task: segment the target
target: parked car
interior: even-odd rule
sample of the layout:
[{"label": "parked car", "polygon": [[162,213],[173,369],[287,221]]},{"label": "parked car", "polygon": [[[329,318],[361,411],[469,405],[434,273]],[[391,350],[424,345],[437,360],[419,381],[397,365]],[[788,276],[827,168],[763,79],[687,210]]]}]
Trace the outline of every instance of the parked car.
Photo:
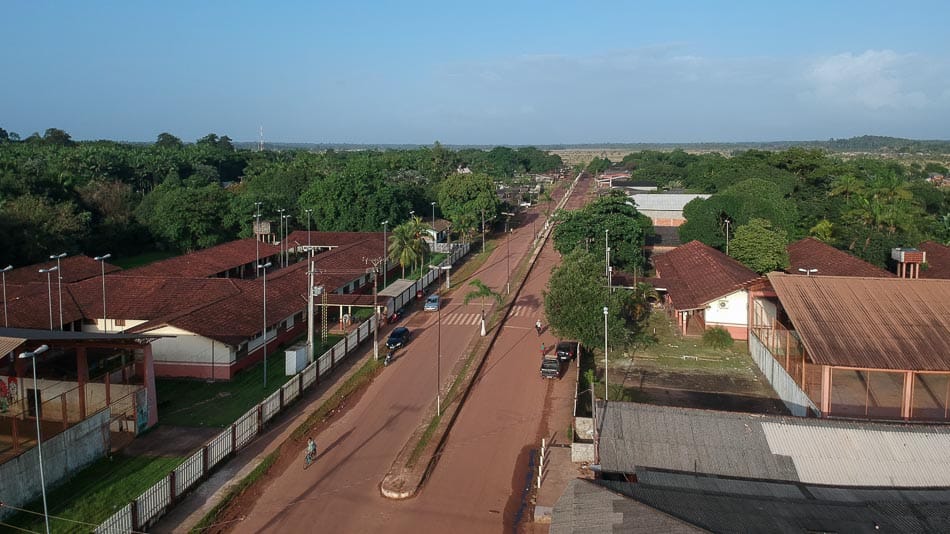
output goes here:
[{"label": "parked car", "polygon": [[556,346],[556,354],[558,359],[562,361],[569,361],[573,359],[577,356],[578,348],[578,342],[574,341],[559,341]]},{"label": "parked car", "polygon": [[542,378],[546,378],[559,379],[561,374],[561,361],[557,358],[543,358],[541,363],[540,372]]},{"label": "parked car", "polygon": [[411,333],[409,329],[405,327],[396,327],[391,333],[386,342],[386,345],[388,349],[392,350],[403,347],[408,342],[411,337]]},{"label": "parked car", "polygon": [[438,311],[440,306],[440,297],[437,295],[430,295],[426,300],[424,307],[424,311]]}]

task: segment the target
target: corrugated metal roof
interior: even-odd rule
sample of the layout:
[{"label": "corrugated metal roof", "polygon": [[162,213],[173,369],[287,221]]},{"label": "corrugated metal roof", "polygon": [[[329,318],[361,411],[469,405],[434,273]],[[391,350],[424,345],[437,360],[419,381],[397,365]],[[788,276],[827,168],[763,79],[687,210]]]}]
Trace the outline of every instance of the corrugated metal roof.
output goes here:
[{"label": "corrugated metal roof", "polygon": [[605,409],[595,410],[602,420],[598,422],[601,465],[607,472],[638,473],[645,468],[763,480],[803,482],[817,484],[864,486],[950,487],[950,427],[841,421],[758,415],[657,406],[635,403],[610,402]]},{"label": "corrugated metal roof", "polygon": [[666,193],[658,194],[637,194],[630,196],[636,205],[636,208],[641,211],[645,210],[664,211],[682,211],[686,204],[694,199],[699,198],[704,199],[709,198],[709,194],[688,194]]},{"label": "corrugated metal roof", "polygon": [[882,532],[950,532],[950,515],[945,512],[950,503],[950,490],[945,488],[921,490],[842,488],[832,488],[789,482],[779,483],[739,480],[727,480],[711,477],[651,472],[644,472],[637,483],[614,481],[599,481],[592,483],[628,496],[656,514],[665,513],[685,523],[714,532],[742,533],[755,532],[798,534],[805,532],[875,533]]},{"label": "corrugated metal roof", "polygon": [[22,345],[26,340],[25,338],[5,337],[0,337],[0,357],[14,351]]},{"label": "corrugated metal roof", "polygon": [[701,529],[690,525],[656,509],[614,492],[594,482],[581,479],[575,479],[570,482],[552,510],[552,519],[549,532],[553,534],[568,534],[618,532],[633,534],[652,534],[660,532],[674,534],[689,534],[705,532]]},{"label": "corrugated metal roof", "polygon": [[950,371],[950,280],[917,280],[893,278],[863,278],[790,275],[782,273],[769,273],[768,278],[813,361],[820,365],[846,366],[879,369]]}]

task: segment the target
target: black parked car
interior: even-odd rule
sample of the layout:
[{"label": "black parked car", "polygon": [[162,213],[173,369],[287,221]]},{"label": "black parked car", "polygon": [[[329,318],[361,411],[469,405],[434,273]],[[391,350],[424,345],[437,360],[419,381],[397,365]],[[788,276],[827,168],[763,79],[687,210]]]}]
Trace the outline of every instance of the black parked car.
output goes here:
[{"label": "black parked car", "polygon": [[556,352],[557,358],[561,361],[569,361],[573,359],[577,356],[578,348],[578,342],[574,341],[559,341],[556,346]]},{"label": "black parked car", "polygon": [[560,379],[562,368],[561,361],[557,358],[544,358],[541,363],[540,372],[542,378]]},{"label": "black parked car", "polygon": [[396,327],[391,333],[386,342],[386,345],[388,349],[392,350],[403,347],[408,342],[411,337],[411,333],[409,329],[405,327]]}]

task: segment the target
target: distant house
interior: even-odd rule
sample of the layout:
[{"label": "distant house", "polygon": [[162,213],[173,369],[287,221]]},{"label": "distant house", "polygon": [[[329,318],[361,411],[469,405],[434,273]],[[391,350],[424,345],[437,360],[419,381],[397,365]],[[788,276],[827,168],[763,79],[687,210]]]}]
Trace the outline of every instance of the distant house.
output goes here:
[{"label": "distant house", "polygon": [[723,327],[736,339],[746,339],[748,330],[748,299],[747,284],[761,277],[757,273],[719,251],[698,241],[693,241],[654,258],[654,264],[658,280],[657,290],[663,293],[667,310],[675,319],[678,327],[683,335],[701,335],[708,327]]},{"label": "distant house", "polygon": [[927,176],[926,181],[934,185],[939,186],[943,185],[947,182],[947,178],[944,174],[938,173],[929,173],[928,178]]},{"label": "distant house", "polygon": [[597,186],[599,187],[610,188],[614,187],[615,181],[622,181],[620,180],[628,181],[631,177],[631,171],[606,171],[596,178]]},{"label": "distant house", "polygon": [[434,223],[429,225],[431,227],[426,230],[424,238],[430,245],[434,244],[445,243],[449,242],[449,233],[452,225],[450,221],[443,219],[436,219]]},{"label": "distant house", "polygon": [[635,204],[638,211],[650,218],[655,226],[678,227],[684,223],[683,208],[691,201],[697,198],[705,199],[709,198],[709,194],[693,194],[663,193],[661,194],[639,194],[631,195],[631,199]]}]

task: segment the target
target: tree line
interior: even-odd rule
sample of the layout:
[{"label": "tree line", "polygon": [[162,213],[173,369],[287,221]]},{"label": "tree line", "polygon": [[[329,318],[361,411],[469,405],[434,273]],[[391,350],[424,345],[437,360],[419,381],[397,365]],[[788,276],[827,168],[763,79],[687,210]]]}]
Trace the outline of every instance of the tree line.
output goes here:
[{"label": "tree line", "polygon": [[211,133],[189,144],[169,133],[160,133],[153,144],[135,144],[110,141],[74,141],[66,131],[52,128],[25,138],[0,128],[0,256],[19,265],[40,261],[58,252],[97,254],[106,251],[127,257],[155,250],[185,252],[252,235],[251,221],[259,206],[266,219],[275,217],[279,208],[292,216],[291,228],[306,229],[309,216],[312,229],[326,231],[381,231],[381,221],[389,220],[392,228],[410,219],[412,212],[428,221],[434,200],[439,216],[451,219],[456,229],[473,234],[485,209],[487,221],[493,220],[499,211],[494,182],[526,173],[547,172],[561,165],[561,159],[531,147],[451,151],[439,145],[406,150],[313,152],[305,150],[257,151],[236,149],[230,137]]},{"label": "tree line", "polygon": [[[628,154],[618,165],[631,171],[634,179],[655,181],[660,188],[712,194],[711,198],[694,200],[683,209],[686,222],[679,229],[681,241],[698,240],[724,251],[726,240],[755,233],[739,229],[755,220],[755,228],[777,233],[779,241],[789,242],[812,236],[879,266],[885,266],[892,247],[917,245],[926,240],[950,243],[950,189],[926,181],[930,173],[947,174],[947,169],[939,163],[906,164],[890,159],[864,157],[845,159],[818,149],[793,148],[778,152],[748,150],[725,156],[717,153],[697,155],[678,150],[668,152],[646,151]],[[594,166],[604,168],[604,162],[599,160]],[[757,265],[756,270],[768,270],[765,266]]]}]

